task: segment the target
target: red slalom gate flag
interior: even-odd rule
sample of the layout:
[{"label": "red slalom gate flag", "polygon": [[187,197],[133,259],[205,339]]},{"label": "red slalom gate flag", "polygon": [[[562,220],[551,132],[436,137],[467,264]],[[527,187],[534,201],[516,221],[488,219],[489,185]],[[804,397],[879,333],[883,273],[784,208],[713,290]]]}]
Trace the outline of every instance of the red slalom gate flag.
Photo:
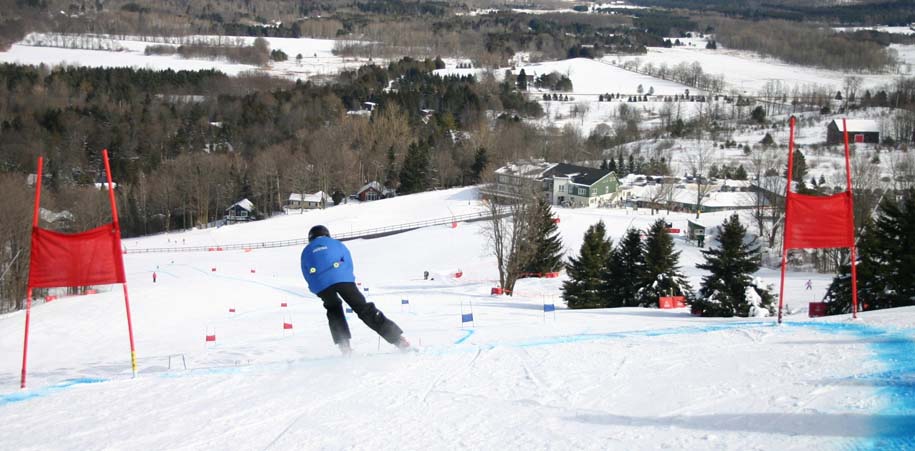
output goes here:
[{"label": "red slalom gate flag", "polygon": [[787,207],[791,213],[785,229],[785,247],[789,249],[810,248],[833,248],[850,247],[854,245],[853,226],[852,201],[850,193],[846,191],[830,196],[812,196],[788,192]]},{"label": "red slalom gate flag", "polygon": [[283,329],[285,330],[289,330],[293,329],[293,324],[289,322],[284,322],[283,325]]},{"label": "red slalom gate flag", "polygon": [[120,283],[126,282],[120,246],[120,237],[117,227],[113,224],[107,224],[84,232],[71,234],[57,232],[37,227],[32,228],[32,248],[30,257],[29,286],[33,288],[46,288],[70,286],[85,286]]}]

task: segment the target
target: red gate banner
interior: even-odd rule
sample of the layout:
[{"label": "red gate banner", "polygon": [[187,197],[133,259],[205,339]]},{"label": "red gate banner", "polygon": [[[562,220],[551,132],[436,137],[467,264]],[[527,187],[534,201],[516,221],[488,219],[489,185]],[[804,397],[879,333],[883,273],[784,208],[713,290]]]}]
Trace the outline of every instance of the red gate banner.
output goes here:
[{"label": "red gate banner", "polygon": [[846,191],[830,196],[812,196],[789,192],[786,207],[791,212],[790,221],[786,223],[785,236],[785,247],[789,249],[810,248],[832,248],[849,247],[854,244],[853,229],[853,222],[850,193]]},{"label": "red gate banner", "polygon": [[[788,250],[803,248],[848,248],[850,252],[850,260],[852,280],[852,316],[857,319],[857,295],[856,254],[854,234],[853,199],[851,177],[849,137],[846,122],[843,118],[843,132],[845,145],[846,191],[829,196],[811,196],[792,192],[795,126],[796,119],[792,116],[789,121],[790,130],[789,135],[788,158],[783,249],[781,263],[781,276],[779,294],[778,323],[782,323],[784,299],[784,285]],[[856,135],[855,140],[860,136],[863,140],[863,135]]]},{"label": "red gate banner", "polygon": [[35,288],[70,287],[122,283],[126,283],[118,231],[114,224],[110,223],[81,233],[71,234],[57,232],[37,227],[33,228],[29,273],[29,286]]}]

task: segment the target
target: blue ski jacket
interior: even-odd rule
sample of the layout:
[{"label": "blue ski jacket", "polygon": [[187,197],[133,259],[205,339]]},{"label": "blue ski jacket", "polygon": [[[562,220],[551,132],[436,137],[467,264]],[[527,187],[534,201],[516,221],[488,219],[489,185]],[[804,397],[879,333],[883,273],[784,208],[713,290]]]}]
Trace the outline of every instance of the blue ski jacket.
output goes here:
[{"label": "blue ski jacket", "polygon": [[309,243],[301,253],[301,270],[311,292],[317,294],[334,284],[344,282],[355,282],[354,270],[350,252],[342,242],[329,237],[318,237]]}]

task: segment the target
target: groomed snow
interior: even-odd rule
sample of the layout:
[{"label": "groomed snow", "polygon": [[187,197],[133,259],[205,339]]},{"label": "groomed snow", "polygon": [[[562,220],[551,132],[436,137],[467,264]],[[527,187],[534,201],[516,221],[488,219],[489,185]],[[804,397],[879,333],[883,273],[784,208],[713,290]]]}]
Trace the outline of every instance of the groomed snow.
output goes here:
[{"label": "groomed snow", "polygon": [[[349,241],[358,279],[367,296],[402,327],[421,353],[400,355],[349,314],[356,356],[342,359],[331,343],[321,302],[307,292],[299,270],[299,247],[252,251],[125,255],[140,375],[131,380],[123,300],[118,286],[94,295],[64,298],[35,306],[32,312],[28,390],[18,391],[24,311],[0,316],[0,440],[4,449],[423,449],[780,449],[908,449],[915,444],[915,409],[912,390],[915,308],[864,313],[858,322],[845,317],[809,320],[804,313],[786,316],[787,324],[777,328],[771,319],[704,319],[690,316],[686,310],[626,309],[566,310],[559,297],[560,279],[523,279],[513,297],[489,296],[496,274],[494,259],[487,253],[481,223],[460,223],[457,228],[439,226],[373,240]],[[326,222],[334,234],[350,223],[365,226],[440,217],[450,208],[478,209],[472,188],[464,188],[329,209],[214,230],[220,241],[299,238],[309,226]],[[556,209],[565,248],[576,254],[586,228],[601,219],[616,240],[629,225],[644,228],[659,216],[628,210]],[[831,275],[789,272],[786,286],[788,303],[793,311],[822,296]],[[698,288],[700,250],[676,237],[684,271]],[[200,239],[210,232],[198,231],[130,240],[137,247],[157,247],[165,240]],[[776,283],[779,272],[768,268],[756,274],[766,283]],[[684,228],[690,215],[669,215],[674,227]],[[460,314],[471,310],[476,321],[461,328]],[[544,302],[557,305],[556,316],[543,314]],[[704,221],[720,222],[727,213],[703,215]],[[206,348],[203,336],[214,332],[218,341]],[[293,322],[293,333],[283,333],[282,322]],[[807,279],[813,280],[813,291],[803,290]],[[422,280],[427,269],[435,280]]]}]

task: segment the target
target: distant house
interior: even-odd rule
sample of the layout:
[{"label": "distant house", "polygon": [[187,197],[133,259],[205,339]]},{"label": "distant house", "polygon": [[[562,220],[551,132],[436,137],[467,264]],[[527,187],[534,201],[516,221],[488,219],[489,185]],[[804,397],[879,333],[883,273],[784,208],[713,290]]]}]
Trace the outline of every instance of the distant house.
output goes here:
[{"label": "distant house", "polygon": [[395,191],[384,187],[378,181],[372,181],[365,185],[357,191],[356,196],[360,201],[372,201],[395,196]]},{"label": "distant house", "polygon": [[312,194],[305,194],[304,196],[300,193],[290,193],[286,206],[286,207],[292,209],[312,209],[323,208],[331,201],[328,195],[322,191],[317,192]]},{"label": "distant house", "polygon": [[224,217],[226,224],[230,224],[238,222],[247,222],[255,219],[255,209],[253,203],[246,198],[245,198],[226,208]]},{"label": "distant house", "polygon": [[[859,119],[857,120],[845,120],[848,129],[849,143],[871,143],[875,144],[879,143],[879,127],[876,121]],[[827,145],[838,145],[844,143],[844,136],[842,120],[834,120],[827,125]]]},{"label": "distant house", "polygon": [[619,183],[615,173],[610,171],[562,163],[550,163],[543,160],[530,160],[509,164],[496,170],[496,183],[484,189],[484,193],[497,197],[507,198],[516,197],[525,187],[534,186],[535,190],[542,193],[545,199],[553,205],[572,206],[576,207],[601,205],[611,202],[617,194]]},{"label": "distant house", "polygon": [[560,163],[552,167],[544,173],[545,185],[549,192],[548,198],[552,204],[567,206],[597,206],[611,201],[618,190],[619,182],[614,172],[606,170]]}]

